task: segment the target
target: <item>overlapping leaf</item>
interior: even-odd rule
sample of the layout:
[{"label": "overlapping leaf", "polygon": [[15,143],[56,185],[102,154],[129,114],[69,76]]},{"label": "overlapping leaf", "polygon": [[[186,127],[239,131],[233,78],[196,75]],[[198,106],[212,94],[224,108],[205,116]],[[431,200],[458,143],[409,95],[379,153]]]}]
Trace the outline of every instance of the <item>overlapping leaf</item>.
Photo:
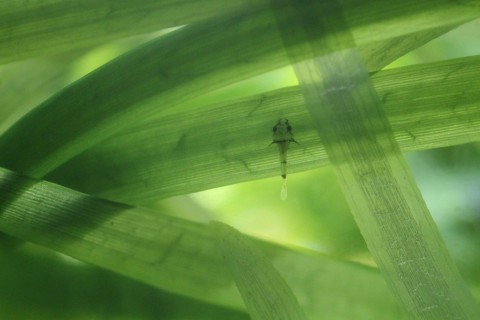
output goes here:
[{"label": "overlapping leaf", "polygon": [[[136,279],[162,289],[212,303],[242,309],[244,305],[220,254],[216,238],[208,226],[179,219],[158,212],[97,199],[48,182],[34,180],[0,168],[0,230],[18,238],[45,246],[73,257]],[[265,253],[295,293],[305,312],[314,318],[318,314],[337,319],[362,319],[381,318],[387,315],[401,316],[377,270],[350,263],[340,261],[305,251],[298,251],[260,241],[254,241]]]},{"label": "overlapping leaf", "polygon": [[[99,142],[110,137],[137,122],[168,111],[197,96],[238,81],[289,64],[268,6],[253,6],[197,24],[190,25],[143,46],[106,65],[61,91],[24,117],[0,137],[0,164],[10,169],[37,177],[42,177],[63,163]],[[394,15],[386,15],[384,23],[393,25],[402,24],[404,28],[373,32],[378,24],[372,11],[370,23],[356,13],[354,4],[346,3],[346,11],[352,13],[349,18],[366,61],[374,61],[373,65],[378,65],[378,59],[391,58],[392,54],[378,56],[377,52],[370,53],[372,44],[385,45],[385,49],[397,51],[396,56],[405,53],[406,46],[413,46],[415,42],[398,42],[399,38],[405,41],[406,36],[420,33],[419,44],[438,32],[475,16],[479,12],[446,2],[442,6],[434,1],[422,2],[422,8],[430,10],[432,17],[442,16],[442,21],[409,15],[413,9],[406,4],[398,6],[391,1],[391,8],[382,6],[388,13],[396,10]],[[288,44],[291,49],[302,49],[302,40]],[[286,10],[283,23],[289,24],[291,16]],[[298,59],[309,58],[307,54]]]},{"label": "overlapping leaf", "polygon": [[[290,0],[273,0],[272,4],[283,40],[287,45],[297,39],[308,39],[303,51],[310,51],[314,58],[296,63],[306,53],[288,49],[308,109],[349,204],[351,210],[373,257],[403,310],[415,319],[474,319],[479,311],[477,303],[466,286],[446,247],[401,153],[383,107],[350,33],[345,32],[345,22],[341,6],[336,0],[312,2],[305,6]],[[297,31],[282,23],[283,6],[295,8],[297,15],[296,24],[300,27]],[[316,35],[327,33],[328,37],[320,38]],[[316,19],[320,14],[324,19]]]},{"label": "overlapping leaf", "polygon": [[[6,62],[65,50],[123,36],[202,20],[207,17],[219,16],[184,28],[141,47],[101,68],[48,99],[0,138],[0,165],[40,178],[91,147],[95,147],[48,177],[82,190],[131,203],[146,203],[159,198],[277,174],[276,155],[267,148],[272,123],[280,115],[292,115],[298,134],[306,138],[292,158],[294,171],[308,169],[326,161],[325,153],[315,137],[297,88],[289,88],[240,101],[212,106],[190,114],[189,100],[232,83],[289,64],[268,7],[262,2],[231,1],[228,8],[215,1],[185,1],[185,10],[170,6],[172,2],[131,1],[86,3],[71,0],[72,8],[63,7],[64,2],[51,0],[47,2],[17,2],[10,7],[1,7],[0,31],[1,61]],[[241,309],[243,305],[220,258],[208,229],[204,226],[143,209],[96,199],[58,185],[34,180],[1,168],[0,173],[0,230],[26,241],[31,241],[166,290],[210,302]],[[409,150],[476,141],[479,123],[475,89],[478,60],[472,59],[443,64],[400,70],[378,75],[378,89],[383,95],[398,140]],[[380,276],[375,270],[261,242],[255,242],[265,250],[298,297],[305,312],[313,318],[360,319],[401,317]],[[359,3],[349,0],[344,2],[347,20],[369,69],[376,71],[392,60],[461,23],[478,16],[478,7],[465,2],[435,1],[372,1]],[[406,101],[419,96],[426,99],[405,112]],[[441,140],[434,138],[441,122],[449,128]],[[452,85],[466,87],[448,96],[441,90]],[[437,110],[439,93],[450,103]],[[303,48],[305,42],[292,43],[287,49]],[[423,90],[416,84],[420,81],[427,84]],[[166,13],[158,19],[158,9]],[[285,23],[291,22],[287,11]],[[462,80],[470,79],[471,87]]]},{"label": "overlapping leaf", "polygon": [[[289,171],[296,172],[311,169],[327,164],[328,160],[322,142],[318,138],[298,87],[290,87],[235,101],[206,106],[196,111],[180,112],[144,123],[107,140],[66,164],[47,177],[49,179],[78,190],[129,203],[144,204],[163,198],[245,181],[278,175],[277,151],[270,147],[271,128],[280,116],[288,116],[294,128],[295,136],[302,146],[292,146],[290,152]],[[379,72],[371,78],[382,100],[396,139],[403,151],[414,151],[460,144],[480,140],[480,97],[477,89],[479,85],[480,57],[473,57]]]}]

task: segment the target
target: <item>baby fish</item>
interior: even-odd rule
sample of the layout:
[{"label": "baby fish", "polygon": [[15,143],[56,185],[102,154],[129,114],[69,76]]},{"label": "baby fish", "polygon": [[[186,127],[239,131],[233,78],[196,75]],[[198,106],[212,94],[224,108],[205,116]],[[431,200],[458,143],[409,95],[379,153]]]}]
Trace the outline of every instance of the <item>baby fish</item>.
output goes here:
[{"label": "baby fish", "polygon": [[287,187],[286,183],[287,173],[287,152],[290,142],[296,142],[294,138],[293,139],[292,127],[289,123],[288,119],[282,118],[277,123],[273,128],[273,140],[271,144],[277,144],[279,149],[280,161],[281,176],[283,181],[281,192],[281,199],[286,201],[287,197]]}]

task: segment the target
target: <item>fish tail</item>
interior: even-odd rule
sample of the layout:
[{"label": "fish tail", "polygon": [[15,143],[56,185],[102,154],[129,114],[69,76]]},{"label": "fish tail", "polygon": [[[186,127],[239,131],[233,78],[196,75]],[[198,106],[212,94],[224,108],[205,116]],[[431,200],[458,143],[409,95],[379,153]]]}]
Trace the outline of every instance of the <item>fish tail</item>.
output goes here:
[{"label": "fish tail", "polygon": [[[286,149],[281,149],[280,152],[280,163],[281,175],[283,179],[286,179],[287,175],[287,156]],[[283,148],[285,148],[285,146],[280,146]]]},{"label": "fish tail", "polygon": [[285,177],[283,180],[281,192],[281,200],[286,200],[287,198],[287,181]]}]

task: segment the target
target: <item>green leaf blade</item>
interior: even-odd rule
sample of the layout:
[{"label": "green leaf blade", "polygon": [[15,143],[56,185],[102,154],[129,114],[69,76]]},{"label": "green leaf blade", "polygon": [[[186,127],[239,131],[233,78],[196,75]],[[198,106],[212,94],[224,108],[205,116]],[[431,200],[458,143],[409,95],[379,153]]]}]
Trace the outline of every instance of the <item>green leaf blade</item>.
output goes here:
[{"label": "green leaf blade", "polygon": [[[243,309],[244,305],[234,285],[233,280],[218,251],[217,241],[208,226],[172,217],[160,212],[97,199],[49,182],[34,180],[0,168],[0,231],[20,239],[41,245],[83,261],[124,275],[172,293],[235,309]],[[402,317],[377,270],[360,265],[341,261],[304,250],[294,250],[271,243],[253,240],[266,254],[298,297],[302,307],[309,317],[315,318],[319,315],[337,319],[362,319],[383,318],[387,315],[394,315],[397,319]]]},{"label": "green leaf blade", "polygon": [[[296,137],[303,147],[291,146],[289,153],[289,171],[293,173],[313,169],[329,163],[322,140],[320,140],[312,123],[299,87],[290,87],[233,101],[204,106],[200,109],[189,112],[181,112],[142,123],[102,143],[67,163],[48,176],[49,180],[89,193],[123,202],[144,205],[163,198],[251,180],[279,175],[277,150],[268,146],[271,139],[271,128],[280,116],[287,116],[293,125]],[[397,141],[404,152],[451,146],[480,140],[480,107],[477,87],[480,83],[477,76],[480,71],[480,57],[471,57],[454,60],[382,71],[372,76],[374,86],[384,103],[385,110]],[[135,193],[130,192],[131,188],[136,189]]]},{"label": "green leaf blade", "polygon": [[210,225],[219,241],[219,246],[239,290],[252,318],[257,320],[264,319],[278,320],[282,319],[289,320],[307,320],[293,293],[281,276],[273,267],[270,262],[261,251],[257,248],[245,237],[241,233],[229,226],[219,222],[212,222]]},{"label": "green leaf blade", "polygon": [[230,1],[226,3],[217,0],[199,1],[185,1],[180,5],[177,0],[152,1],[144,0],[136,1],[80,0],[63,1],[53,0],[44,1],[14,2],[0,4],[1,19],[0,40],[0,64],[6,63],[38,56],[55,54],[77,48],[85,47],[120,38],[196,22],[200,20],[233,10],[241,5],[241,1]]},{"label": "green leaf blade", "polygon": [[[478,306],[462,279],[444,244],[396,143],[390,125],[351,35],[346,30],[341,7],[335,0],[303,6],[288,0],[272,1],[276,15],[281,15],[278,4],[297,8],[297,23],[304,31],[292,32],[292,28],[278,21],[285,43],[292,42],[291,38],[311,39],[307,48],[316,58],[295,64],[295,70],[308,107],[343,190],[358,225],[374,258],[404,311],[415,319],[474,319],[478,313]],[[297,60],[298,52],[289,50],[293,65]],[[315,36],[316,32],[326,32],[331,36],[320,39]],[[323,14],[323,18],[314,24],[317,16]]]},{"label": "green leaf blade", "polygon": [[[135,50],[119,58],[81,79],[42,104],[18,122],[0,137],[0,165],[36,177],[42,177],[81,152],[127,128],[130,124],[170,110],[182,103],[213,90],[288,64],[288,62],[268,7],[260,4],[182,28]],[[456,16],[446,14],[447,6],[443,6],[434,13],[446,18],[435,23],[429,20],[424,26],[422,19],[415,20],[416,30],[421,33],[437,28],[443,29],[476,16],[477,11],[461,9]],[[413,24],[409,16],[411,9],[405,4],[397,14],[402,23]],[[374,35],[363,40],[359,35],[359,45],[364,46],[384,39],[375,39]],[[301,50],[305,40],[296,40],[289,44],[292,50]],[[407,36],[401,29],[381,36]],[[284,17],[286,23],[290,23],[291,15],[287,10]],[[390,46],[390,49],[397,50],[406,46]],[[367,27],[359,33],[368,32],[368,23],[361,28]],[[424,5],[436,7],[431,1]],[[372,56],[367,52],[363,51],[367,58]],[[310,58],[307,54],[298,59]]]}]

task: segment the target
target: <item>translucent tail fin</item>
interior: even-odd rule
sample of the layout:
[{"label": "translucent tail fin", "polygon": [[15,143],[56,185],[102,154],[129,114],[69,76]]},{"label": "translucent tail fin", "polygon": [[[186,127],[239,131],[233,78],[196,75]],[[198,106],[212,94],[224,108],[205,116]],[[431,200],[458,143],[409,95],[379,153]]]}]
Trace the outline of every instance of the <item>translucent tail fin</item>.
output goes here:
[{"label": "translucent tail fin", "polygon": [[287,181],[285,177],[283,180],[281,191],[281,200],[286,200],[287,198]]}]

